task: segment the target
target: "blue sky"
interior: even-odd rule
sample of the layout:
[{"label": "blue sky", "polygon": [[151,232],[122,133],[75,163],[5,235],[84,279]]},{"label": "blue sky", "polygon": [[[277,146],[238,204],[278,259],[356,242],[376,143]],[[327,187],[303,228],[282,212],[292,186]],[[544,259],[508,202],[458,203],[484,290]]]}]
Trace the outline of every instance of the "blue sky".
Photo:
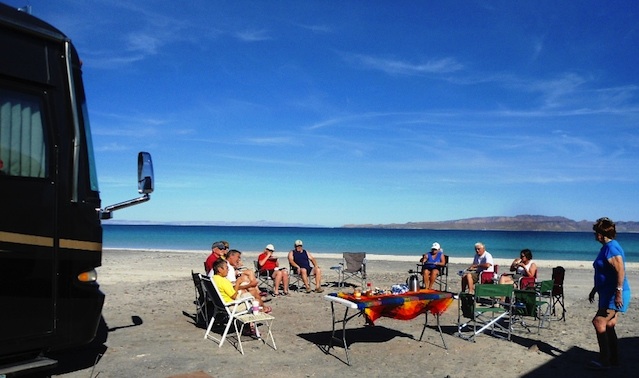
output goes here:
[{"label": "blue sky", "polygon": [[[628,1],[212,1],[29,0],[33,14],[58,27],[73,40],[84,63],[84,76],[104,205],[135,197],[136,153],[140,150],[152,152],[157,186],[151,202],[114,213],[118,220],[255,222],[260,220],[330,226],[448,220],[480,216],[529,214],[558,215],[577,220],[608,216],[616,220],[639,220],[639,40],[639,2]],[[8,4],[20,6],[28,2],[11,0]]]}]

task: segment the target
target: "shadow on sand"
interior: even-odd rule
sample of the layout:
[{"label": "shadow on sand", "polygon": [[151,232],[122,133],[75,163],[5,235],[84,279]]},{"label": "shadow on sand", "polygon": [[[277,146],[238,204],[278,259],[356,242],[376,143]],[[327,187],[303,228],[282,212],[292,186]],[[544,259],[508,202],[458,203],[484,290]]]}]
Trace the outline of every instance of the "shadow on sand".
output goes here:
[{"label": "shadow on sand", "polygon": [[30,378],[41,377],[51,375],[59,375],[89,368],[96,365],[107,350],[106,344],[109,333],[128,328],[142,325],[143,321],[140,317],[135,315],[131,317],[131,324],[117,326],[110,328],[107,325],[105,319],[101,317],[96,336],[92,342],[84,346],[58,352],[51,352],[46,354],[47,357],[58,361],[57,367],[46,374],[32,375],[24,376]]},{"label": "shadow on sand", "polygon": [[[391,329],[381,326],[376,326],[372,327],[365,327],[361,328],[347,329],[346,335],[346,339],[349,346],[358,343],[377,343],[386,342],[396,337],[401,337],[414,339],[413,335]],[[323,332],[304,333],[296,335],[312,343],[325,354],[331,355],[346,364],[348,363],[345,359],[345,353],[342,358],[332,353],[329,349],[329,345],[331,341],[331,331],[321,331]],[[332,342],[333,350],[338,349],[343,349],[343,344],[341,339],[342,333],[341,329],[334,332],[337,339]]]}]

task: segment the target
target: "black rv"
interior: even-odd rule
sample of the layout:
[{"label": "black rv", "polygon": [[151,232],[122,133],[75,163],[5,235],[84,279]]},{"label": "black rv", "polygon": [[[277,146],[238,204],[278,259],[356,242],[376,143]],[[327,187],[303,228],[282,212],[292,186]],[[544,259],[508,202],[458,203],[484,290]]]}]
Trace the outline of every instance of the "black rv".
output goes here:
[{"label": "black rv", "polygon": [[153,172],[150,154],[142,152],[138,155],[138,187],[141,197],[101,209],[91,138],[81,74],[81,62],[69,38],[52,26],[24,12],[0,3],[0,377],[56,363],[41,357],[45,352],[64,349],[89,343],[94,337],[101,317],[104,295],[99,289],[95,268],[101,266],[102,244],[101,219],[111,218],[111,211],[149,200],[153,187]]}]

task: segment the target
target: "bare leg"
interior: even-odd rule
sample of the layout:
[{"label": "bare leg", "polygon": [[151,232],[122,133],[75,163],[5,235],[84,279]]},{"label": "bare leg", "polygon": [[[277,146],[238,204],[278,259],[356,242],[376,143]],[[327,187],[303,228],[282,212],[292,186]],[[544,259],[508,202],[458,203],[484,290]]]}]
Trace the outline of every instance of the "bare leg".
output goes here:
[{"label": "bare leg", "polygon": [[273,274],[274,285],[274,289],[273,291],[274,295],[279,295],[279,288],[282,278],[282,276],[281,271],[274,271]]},{"label": "bare leg", "polygon": [[474,291],[474,287],[472,284],[473,282],[472,275],[469,273],[462,277],[462,292],[470,291]]},{"label": "bare leg", "polygon": [[283,289],[284,287],[284,293],[287,294],[288,294],[289,290],[289,275],[287,270],[283,270],[279,272],[281,272],[283,284],[284,284]]},{"label": "bare leg", "polygon": [[423,275],[423,279],[424,287],[427,289],[430,281],[430,271],[427,269],[423,268],[422,275]]},{"label": "bare leg", "polygon": [[616,344],[611,348],[610,341],[616,341],[616,333],[613,328],[616,324],[616,312],[613,310],[601,308],[603,309],[599,309],[592,321],[593,325],[595,329],[600,350],[600,363],[605,366],[609,366],[611,362],[611,357],[613,357],[611,351],[612,348],[615,354],[614,358],[618,361],[617,350],[617,346]]},{"label": "bare leg", "polygon": [[514,281],[512,276],[510,275],[501,275],[499,279],[499,284],[514,284]]},{"label": "bare leg", "polygon": [[433,289],[434,284],[440,270],[434,269],[431,272],[430,277],[428,289]]},{"label": "bare leg", "polygon": [[307,291],[309,291],[311,290],[309,281],[308,274],[307,270],[305,268],[301,268],[300,271],[300,273],[302,277],[303,282]]},{"label": "bare leg", "polygon": [[472,274],[468,273],[464,278],[464,279],[466,282],[466,286],[468,290],[469,293],[474,294],[474,282]]},{"label": "bare leg", "polygon": [[314,268],[315,277],[315,281],[316,291],[322,291],[321,286],[321,270],[318,268]]}]

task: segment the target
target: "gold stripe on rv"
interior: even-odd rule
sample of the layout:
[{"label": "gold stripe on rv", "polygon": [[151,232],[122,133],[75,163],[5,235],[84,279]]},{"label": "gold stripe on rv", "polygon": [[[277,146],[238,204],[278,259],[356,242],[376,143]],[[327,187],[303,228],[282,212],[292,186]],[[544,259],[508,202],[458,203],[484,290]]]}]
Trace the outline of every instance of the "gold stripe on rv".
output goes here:
[{"label": "gold stripe on rv", "polygon": [[[6,232],[0,231],[0,241],[8,242],[12,243],[29,245],[33,245],[45,247],[53,247],[53,238],[40,236]],[[60,248],[96,251],[101,251],[102,247],[102,243],[68,239],[60,239]]]}]

